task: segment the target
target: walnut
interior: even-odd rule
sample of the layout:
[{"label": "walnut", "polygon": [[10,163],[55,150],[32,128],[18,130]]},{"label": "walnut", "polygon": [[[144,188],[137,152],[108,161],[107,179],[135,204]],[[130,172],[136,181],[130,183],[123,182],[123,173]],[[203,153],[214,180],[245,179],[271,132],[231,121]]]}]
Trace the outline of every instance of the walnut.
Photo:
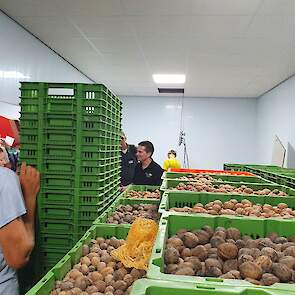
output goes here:
[{"label": "walnut", "polygon": [[244,241],[240,239],[239,238],[236,242],[236,247],[237,245],[238,249],[244,248],[245,246],[245,241]]},{"label": "walnut", "polygon": [[192,253],[190,249],[188,248],[184,248],[181,252],[181,256],[184,260],[187,256],[188,257],[192,256]]},{"label": "walnut", "polygon": [[284,250],[284,255],[286,256],[290,256],[295,257],[295,246],[292,246],[288,247],[288,248]]},{"label": "walnut", "polygon": [[278,260],[278,254],[274,249],[269,247],[264,247],[266,248],[262,248],[261,253],[261,255],[265,255],[270,257],[273,262],[279,261]]},{"label": "walnut", "polygon": [[261,285],[261,282],[257,280],[250,278],[246,278],[245,280],[253,284],[257,285]]},{"label": "walnut", "polygon": [[191,232],[187,232],[185,233],[184,233],[183,237],[183,241],[185,246],[191,249],[197,246],[199,242],[198,237],[194,234]]},{"label": "walnut", "polygon": [[238,249],[236,245],[231,243],[224,243],[218,246],[218,256],[225,260],[229,259],[233,259],[236,258],[238,253]]},{"label": "walnut", "polygon": [[226,238],[226,232],[223,230],[216,230],[213,236],[214,237],[221,237],[224,241]]},{"label": "walnut", "polygon": [[254,262],[248,261],[249,262],[245,262],[239,266],[239,268],[241,275],[244,279],[249,278],[256,280],[261,278],[263,272],[260,266],[258,265]]},{"label": "walnut", "polygon": [[278,234],[276,233],[271,233],[266,236],[273,242],[275,241],[275,240],[278,236]]},{"label": "walnut", "polygon": [[257,248],[257,244],[258,244],[256,240],[250,239],[249,239],[246,241],[245,248]]},{"label": "walnut", "polygon": [[232,228],[228,228],[226,231],[227,239],[231,239],[235,241],[239,240],[241,236],[240,231],[238,229],[234,228],[230,227]]},{"label": "walnut", "polygon": [[275,244],[270,240],[272,239],[266,238],[261,238],[263,239],[259,239],[258,242],[258,247],[260,250],[264,248],[265,247],[269,247],[274,248],[275,246]]},{"label": "walnut", "polygon": [[248,255],[252,256],[252,249],[246,248],[242,248],[240,249],[239,250],[238,254],[239,256],[242,255]]},{"label": "walnut", "polygon": [[282,282],[288,282],[290,281],[292,277],[292,273],[290,268],[286,265],[281,263],[274,263],[272,267],[272,271],[275,276]]},{"label": "walnut", "polygon": [[183,251],[182,250],[184,247],[183,242],[180,238],[176,237],[172,237],[167,240],[167,245],[171,245],[172,246],[179,251]]},{"label": "walnut", "polygon": [[198,240],[198,243],[202,245],[204,245],[208,243],[210,238],[210,235],[204,230],[197,230],[192,232],[197,236]]},{"label": "walnut", "polygon": [[205,260],[205,264],[206,268],[207,269],[211,267],[216,267],[220,269],[222,269],[222,265],[219,260],[211,258],[209,258]]},{"label": "walnut", "polygon": [[185,260],[185,262],[188,262],[192,264],[192,268],[196,271],[200,270],[202,267],[202,265],[200,261],[197,257],[187,257]]},{"label": "walnut", "polygon": [[178,269],[175,273],[175,275],[184,275],[193,276],[195,273],[193,269],[189,267],[186,267]]},{"label": "walnut", "polygon": [[295,267],[295,258],[291,256],[286,256],[282,257],[279,261],[279,263],[281,263],[287,265],[290,269],[294,269]]},{"label": "walnut", "polygon": [[191,255],[198,258],[202,261],[204,261],[208,256],[208,252],[206,248],[202,245],[199,245],[197,246],[191,250]]},{"label": "walnut", "polygon": [[223,273],[227,273],[231,271],[232,270],[238,270],[238,263],[237,259],[228,259],[230,260],[226,260],[223,265]]},{"label": "walnut", "polygon": [[210,241],[211,244],[213,248],[217,248],[220,244],[225,243],[225,241],[222,237],[218,236],[213,236]]},{"label": "walnut", "polygon": [[171,246],[168,246],[166,250],[164,255],[164,259],[166,264],[172,264],[177,263],[179,262],[179,258],[180,256],[178,250]]},{"label": "walnut", "polygon": [[288,239],[284,237],[278,237],[273,241],[278,244],[283,244],[288,242]]},{"label": "walnut", "polygon": [[243,255],[239,255],[238,261],[238,265],[240,265],[244,263],[245,262],[252,261],[253,263],[254,259],[253,256],[245,254],[241,254]]},{"label": "walnut", "polygon": [[255,262],[261,267],[264,272],[268,272],[271,271],[272,265],[272,261],[269,256],[263,255],[257,258]]},{"label": "walnut", "polygon": [[165,269],[165,273],[170,274],[172,274],[176,272],[178,268],[178,265],[176,264],[168,264]]},{"label": "walnut", "polygon": [[214,229],[211,227],[207,225],[203,226],[202,229],[208,233],[210,238],[212,237],[214,233]]},{"label": "walnut", "polygon": [[261,281],[263,285],[268,286],[272,285],[276,283],[279,283],[280,281],[275,275],[268,273],[264,273],[262,276]]},{"label": "walnut", "polygon": [[221,272],[220,268],[212,266],[212,267],[207,268],[206,271],[206,276],[211,277],[218,277],[222,275],[222,270]]}]

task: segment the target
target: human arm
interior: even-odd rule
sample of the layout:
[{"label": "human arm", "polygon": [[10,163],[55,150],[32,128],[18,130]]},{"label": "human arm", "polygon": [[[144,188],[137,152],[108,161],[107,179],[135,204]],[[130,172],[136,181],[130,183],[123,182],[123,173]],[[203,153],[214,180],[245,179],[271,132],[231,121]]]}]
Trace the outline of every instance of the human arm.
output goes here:
[{"label": "human arm", "polygon": [[[23,164],[21,168],[19,181],[16,175],[12,171],[6,175],[4,184],[0,193],[0,202],[1,206],[0,213],[0,243],[6,263],[13,268],[18,269],[25,265],[28,261],[32,250],[34,246],[34,224],[36,203],[36,199],[39,189],[39,172],[32,168]],[[23,191],[23,197],[21,190],[20,183]]]},{"label": "human arm", "polygon": [[153,185],[155,185],[160,186],[162,183],[162,176],[164,172],[164,171],[161,167],[159,164],[155,172],[154,177]]},{"label": "human arm", "polygon": [[166,159],[163,164],[163,168],[166,172],[168,170],[169,166],[169,161],[170,160]]}]

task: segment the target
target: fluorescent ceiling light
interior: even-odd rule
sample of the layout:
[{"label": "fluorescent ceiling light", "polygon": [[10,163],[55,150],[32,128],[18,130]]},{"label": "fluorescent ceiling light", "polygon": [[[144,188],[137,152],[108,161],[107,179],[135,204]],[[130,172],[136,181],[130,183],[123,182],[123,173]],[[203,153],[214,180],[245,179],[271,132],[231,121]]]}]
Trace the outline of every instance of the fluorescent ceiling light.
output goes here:
[{"label": "fluorescent ceiling light", "polygon": [[1,71],[0,69],[0,78],[12,78],[25,79],[29,79],[30,77],[31,76],[26,76],[22,73],[17,71]]},{"label": "fluorescent ceiling light", "polygon": [[185,75],[183,74],[153,74],[152,76],[155,83],[160,84],[184,84],[186,79]]}]

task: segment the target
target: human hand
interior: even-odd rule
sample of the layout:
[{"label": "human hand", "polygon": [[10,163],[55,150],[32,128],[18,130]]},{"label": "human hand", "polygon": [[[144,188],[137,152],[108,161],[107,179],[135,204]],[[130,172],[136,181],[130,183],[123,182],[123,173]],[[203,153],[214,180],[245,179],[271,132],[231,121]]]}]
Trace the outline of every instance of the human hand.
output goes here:
[{"label": "human hand", "polygon": [[121,191],[119,192],[124,192],[127,188],[127,186],[121,186],[119,190]]},{"label": "human hand", "polygon": [[21,186],[22,188],[23,194],[26,204],[30,202],[31,201],[35,201],[40,188],[40,174],[38,170],[33,167],[29,166],[28,166],[23,162],[20,169],[20,173],[19,177]]}]

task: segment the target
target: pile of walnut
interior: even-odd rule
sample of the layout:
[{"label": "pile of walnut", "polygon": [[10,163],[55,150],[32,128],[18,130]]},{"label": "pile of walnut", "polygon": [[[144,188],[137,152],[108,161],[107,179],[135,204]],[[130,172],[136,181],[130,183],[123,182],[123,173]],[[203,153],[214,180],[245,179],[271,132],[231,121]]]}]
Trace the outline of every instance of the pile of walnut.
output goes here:
[{"label": "pile of walnut", "polygon": [[230,201],[223,202],[219,200],[207,203],[205,206],[201,203],[197,203],[193,208],[189,207],[177,208],[171,208],[170,211],[180,212],[195,213],[204,213],[214,215],[239,215],[256,217],[265,218],[286,218],[286,219],[295,217],[295,210],[289,208],[287,204],[283,203],[280,203],[276,206],[272,206],[268,204],[260,205],[262,204],[253,204],[250,200],[245,199],[239,202],[235,199],[231,199]]},{"label": "pile of walnut", "polygon": [[186,183],[180,183],[176,186],[175,190],[183,190],[201,192],[210,192],[214,193],[231,194],[254,195],[262,195],[281,196],[285,196],[288,195],[284,192],[280,191],[277,189],[271,190],[266,188],[261,190],[254,190],[244,185],[239,186],[241,187],[236,187],[229,184],[208,184],[197,182],[190,182]]},{"label": "pile of walnut", "polygon": [[128,192],[127,197],[128,198],[136,198],[153,199],[160,199],[161,197],[161,192],[158,190],[154,190],[156,191],[132,191]]},{"label": "pile of walnut", "polygon": [[132,224],[136,218],[140,217],[155,220],[155,222],[158,218],[158,207],[157,205],[149,204],[136,204],[132,205],[120,205],[114,213],[114,214],[107,219],[107,223],[122,224]]},{"label": "pile of walnut", "polygon": [[71,271],[67,273],[63,281],[57,281],[55,288],[49,295],[86,295],[90,294],[95,295],[124,295],[130,294],[133,282],[145,276],[145,271],[133,268],[131,269],[125,268],[122,263],[114,260],[110,254],[112,250],[114,250],[126,242],[124,240],[120,240],[114,237],[110,239],[106,239],[99,237],[95,240],[92,240],[90,246],[86,245],[83,245],[82,252],[83,257],[80,259],[80,263],[75,265]]},{"label": "pile of walnut", "polygon": [[187,180],[196,181],[200,183],[207,184],[212,184],[214,182],[219,181],[223,182],[223,180],[219,179],[218,180],[214,178],[209,175],[205,174],[188,174],[184,176],[177,178],[180,180]]},{"label": "pile of walnut", "polygon": [[295,283],[295,237],[291,238],[280,237],[274,233],[270,234],[267,238],[261,238],[253,240],[250,236],[241,236],[240,231],[235,228],[227,228],[219,227],[214,230],[209,226],[204,226],[201,230],[188,231],[184,229],[178,231],[178,233],[167,240],[167,245],[164,256],[165,262],[165,273],[169,274],[182,275],[212,277],[218,277],[226,279],[244,279],[252,283],[259,285],[271,285],[278,282],[287,283]]}]

